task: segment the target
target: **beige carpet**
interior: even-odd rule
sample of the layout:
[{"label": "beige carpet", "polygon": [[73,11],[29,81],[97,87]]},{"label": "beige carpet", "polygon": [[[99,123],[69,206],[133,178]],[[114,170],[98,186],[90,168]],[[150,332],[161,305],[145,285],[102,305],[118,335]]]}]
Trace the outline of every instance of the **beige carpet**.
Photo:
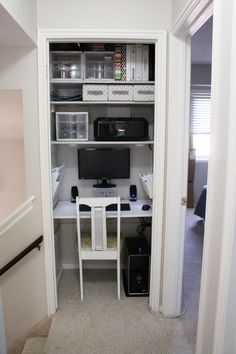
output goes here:
[{"label": "beige carpet", "polygon": [[22,354],[44,354],[45,344],[46,346],[47,337],[32,337],[27,339]]},{"label": "beige carpet", "polygon": [[[122,290],[120,302],[116,297],[116,278],[114,270],[86,270],[84,278],[84,301],[80,302],[79,281],[79,275],[77,270],[67,270],[63,272],[59,290],[59,309],[54,317],[46,347],[46,353],[52,354],[145,354],[159,353],[164,354],[189,354],[194,353],[196,332],[197,310],[198,299],[195,271],[199,271],[199,259],[196,264],[187,265],[185,279],[189,279],[192,284],[184,287],[185,300],[188,304],[186,315],[178,319],[167,319],[157,318],[151,314],[148,308],[148,298],[127,298]],[[194,240],[199,238],[198,234],[191,234],[193,244],[190,248],[191,252],[196,253],[191,249],[194,245]],[[192,261],[192,257],[186,257],[186,262]],[[189,228],[193,227],[192,222]],[[189,270],[191,274],[187,275]]]}]

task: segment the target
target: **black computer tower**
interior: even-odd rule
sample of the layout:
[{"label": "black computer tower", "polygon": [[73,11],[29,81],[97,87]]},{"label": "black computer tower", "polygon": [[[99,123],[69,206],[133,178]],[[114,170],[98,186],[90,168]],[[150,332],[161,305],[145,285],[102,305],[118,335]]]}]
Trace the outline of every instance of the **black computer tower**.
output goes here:
[{"label": "black computer tower", "polygon": [[123,275],[124,289],[127,296],[149,296],[149,264],[150,254],[148,245],[146,241],[143,237],[129,237],[125,238],[124,247],[124,266]]}]

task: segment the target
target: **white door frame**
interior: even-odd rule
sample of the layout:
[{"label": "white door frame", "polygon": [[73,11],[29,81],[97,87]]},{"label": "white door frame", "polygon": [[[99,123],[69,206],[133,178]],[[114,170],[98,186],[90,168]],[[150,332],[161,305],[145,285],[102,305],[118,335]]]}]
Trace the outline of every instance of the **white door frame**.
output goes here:
[{"label": "white door frame", "polygon": [[[235,161],[236,139],[236,103],[235,99],[236,81],[236,69],[235,65],[236,57],[236,7],[235,0],[214,0],[213,23],[212,88],[211,152],[208,171],[208,195],[206,209],[206,216],[199,311],[196,352],[200,354],[207,353],[218,354],[235,352],[235,336],[236,326],[235,319],[236,309],[235,304],[236,280],[235,260],[236,238],[236,166]],[[167,193],[166,211],[164,272],[163,281],[163,303],[162,310],[165,315],[180,315],[183,260],[183,230],[182,223],[184,219],[185,208],[181,207],[181,193],[183,185],[187,185],[187,181],[179,170],[186,166],[186,158],[187,154],[184,150],[184,143],[177,141],[180,137],[178,129],[184,127],[182,120],[188,120],[185,96],[190,89],[189,84],[189,68],[184,70],[185,63],[184,59],[188,49],[187,37],[194,33],[204,17],[212,13],[213,1],[193,0],[188,3],[173,29],[170,42],[172,54],[170,60],[171,73],[170,102],[171,107],[168,134],[168,139],[167,190],[171,188],[170,183],[174,184],[173,190],[178,189],[171,200]],[[177,165],[171,155],[170,144],[174,145],[179,155]],[[178,68],[178,54],[182,57],[183,65]],[[174,91],[179,79],[181,93]],[[182,139],[187,140],[186,134],[183,128]],[[168,223],[174,224],[170,230]],[[183,87],[183,81],[188,85]],[[177,111],[172,112],[175,106]],[[181,147],[183,153],[181,158]],[[175,116],[177,121],[175,126]]]},{"label": "white door frame", "polygon": [[54,313],[57,307],[57,300],[54,247],[53,226],[53,213],[51,197],[51,172],[50,168],[51,164],[50,129],[50,106],[48,101],[49,93],[49,85],[48,50],[50,41],[79,41],[119,41],[123,42],[127,41],[156,43],[156,74],[155,87],[156,91],[155,106],[155,121],[156,121],[154,154],[155,158],[154,165],[154,170],[155,178],[153,190],[153,207],[155,211],[152,223],[152,231],[153,235],[152,240],[151,263],[150,296],[150,306],[153,311],[159,312],[160,308],[161,259],[162,247],[163,224],[164,176],[165,154],[166,97],[166,31],[110,31],[88,30],[68,30],[39,30],[38,41],[38,48],[39,104],[40,143],[41,165],[42,200],[45,253],[46,282],[48,313],[50,315]]},{"label": "white door frame", "polygon": [[162,313],[166,316],[178,316],[181,312],[183,267],[186,206],[182,199],[187,197],[188,144],[189,134],[188,135],[189,117],[190,73],[191,58],[190,55],[191,42],[190,38],[212,14],[212,0],[192,0],[188,4],[172,29],[170,36],[170,64],[169,105],[168,129],[167,146],[166,190],[166,195],[165,224],[164,228],[165,238],[165,245],[163,263],[163,281],[162,304]]}]

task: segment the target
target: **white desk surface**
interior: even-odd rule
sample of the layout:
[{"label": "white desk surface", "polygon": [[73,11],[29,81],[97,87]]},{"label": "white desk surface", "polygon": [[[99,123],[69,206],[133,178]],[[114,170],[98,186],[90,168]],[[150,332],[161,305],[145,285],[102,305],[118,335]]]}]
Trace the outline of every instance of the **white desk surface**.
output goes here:
[{"label": "white desk surface", "polygon": [[[152,207],[147,211],[142,210],[142,206],[145,204],[152,205],[150,200],[146,200],[142,199],[143,200],[138,200],[135,202],[131,202],[128,200],[121,200],[121,203],[129,203],[130,205],[130,210],[126,211],[121,211],[121,218],[145,217],[152,217]],[[54,219],[75,219],[76,217],[76,204],[69,201],[59,201],[55,207],[53,212],[54,216]],[[81,218],[90,218],[90,212],[80,212]],[[115,211],[110,211],[108,212],[107,213],[107,217],[110,218],[117,216]]]}]

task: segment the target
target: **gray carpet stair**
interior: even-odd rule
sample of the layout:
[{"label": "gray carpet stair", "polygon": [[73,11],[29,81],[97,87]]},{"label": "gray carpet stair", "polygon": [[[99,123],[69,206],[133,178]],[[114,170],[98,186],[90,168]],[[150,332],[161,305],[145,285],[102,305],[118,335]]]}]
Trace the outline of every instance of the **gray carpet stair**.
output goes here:
[{"label": "gray carpet stair", "polygon": [[47,337],[31,337],[26,340],[24,348],[22,354],[44,354],[45,352],[45,347],[47,339]]}]

